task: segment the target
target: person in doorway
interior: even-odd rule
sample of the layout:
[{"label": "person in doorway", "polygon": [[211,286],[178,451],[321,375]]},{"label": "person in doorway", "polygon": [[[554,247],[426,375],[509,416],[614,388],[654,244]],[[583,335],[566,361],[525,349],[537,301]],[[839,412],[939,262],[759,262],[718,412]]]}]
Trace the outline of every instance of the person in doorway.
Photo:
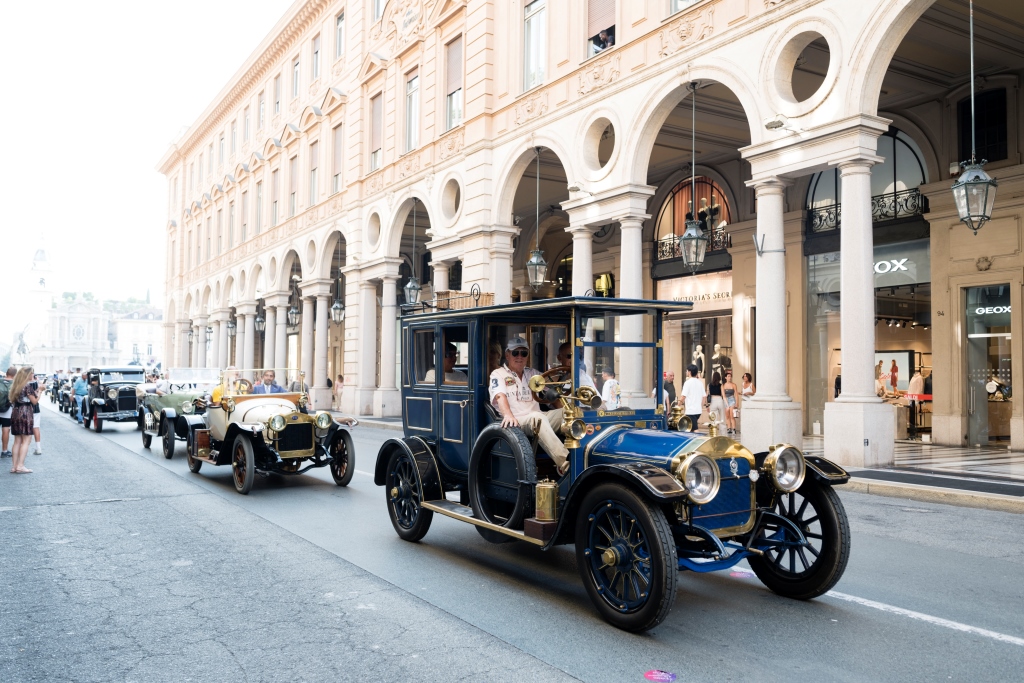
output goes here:
[{"label": "person in doorway", "polygon": [[262,381],[253,388],[253,394],[265,394],[284,393],[284,388],[276,383],[276,374],[274,370],[265,370],[262,375]]},{"label": "person in doorway", "polygon": [[725,401],[727,433],[731,435],[736,433],[736,411],[738,410],[737,397],[739,390],[733,381],[733,372],[730,370],[726,372],[725,381],[722,386],[723,393]]},{"label": "person in doorway", "polygon": [[24,474],[33,472],[24,466],[33,433],[33,404],[37,403],[36,389],[33,385],[33,367],[25,366],[18,370],[12,382],[9,394],[12,405],[11,432],[14,437],[13,458],[11,473]]},{"label": "person in doorway", "polygon": [[8,449],[10,438],[11,428],[12,404],[13,398],[10,394],[10,389],[17,370],[12,366],[7,368],[5,377],[0,379],[0,429],[2,429],[2,452],[0,452],[0,457],[13,457],[12,451]]},{"label": "person in doorway", "polygon": [[89,395],[89,386],[85,371],[75,381],[73,389],[74,397],[77,407],[77,421],[80,425],[83,421],[82,411],[84,399]]},{"label": "person in doorway", "polygon": [[559,475],[565,475],[570,468],[569,454],[557,432],[562,422],[562,410],[553,410],[543,413],[528,384],[530,378],[541,373],[527,366],[529,347],[523,337],[513,337],[508,342],[505,352],[505,362],[491,373],[489,381],[489,394],[492,403],[502,415],[501,428],[520,427],[528,437],[537,436],[540,445],[554,461]]},{"label": "person in doorway", "polygon": [[697,366],[692,365],[687,368],[689,376],[683,384],[680,395],[684,403],[684,412],[690,420],[691,432],[695,432],[702,413],[706,393],[703,381],[698,376]]},{"label": "person in doorway", "polygon": [[344,374],[338,374],[332,390],[334,402],[334,410],[340,410],[341,408],[342,395],[344,387]]},{"label": "person in doorway", "polygon": [[602,406],[604,410],[617,410],[620,404],[621,394],[620,386],[615,377],[614,371],[610,368],[605,368],[602,372],[603,384],[601,396],[602,398]]},{"label": "person in doorway", "polygon": [[751,373],[747,372],[741,376],[742,385],[741,392],[742,397],[745,399],[752,397],[756,394],[756,388],[754,385]]},{"label": "person in doorway", "polygon": [[711,382],[708,388],[707,404],[709,415],[713,413],[715,423],[720,422],[725,413],[726,406],[723,395],[722,379],[719,372],[712,372]]}]

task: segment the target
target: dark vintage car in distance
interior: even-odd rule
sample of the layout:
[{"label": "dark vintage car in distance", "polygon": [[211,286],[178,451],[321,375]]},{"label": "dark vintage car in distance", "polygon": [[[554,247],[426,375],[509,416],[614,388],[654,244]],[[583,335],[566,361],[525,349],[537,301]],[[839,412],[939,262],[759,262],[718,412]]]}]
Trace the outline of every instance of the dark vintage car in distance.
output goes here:
[{"label": "dark vintage car in distance", "polygon": [[102,431],[104,422],[129,422],[138,423],[138,401],[136,386],[144,381],[144,369],[140,366],[119,366],[115,367],[92,367],[86,372],[89,385],[89,392],[82,404],[83,422],[86,429],[92,428],[98,432]]},{"label": "dark vintage car in distance", "polygon": [[[678,573],[724,571],[745,560],[768,589],[792,599],[810,599],[826,593],[843,575],[850,553],[850,531],[843,505],[832,486],[848,481],[848,473],[833,463],[786,444],[764,444],[758,453],[717,432],[716,415],[703,433],[691,433],[681,406],[666,406],[662,401],[663,329],[665,315],[689,311],[692,303],[574,297],[456,310],[404,307],[401,322],[401,375],[404,437],[387,440],[379,451],[373,480],[385,490],[387,509],[395,531],[404,540],[416,542],[426,534],[435,513],[471,524],[489,542],[523,541],[547,549],[559,544],[574,544],[578,570],[588,596],[604,620],[633,633],[651,629],[667,618],[676,597]],[[491,390],[561,406],[545,414],[568,453],[569,471],[560,477],[552,459],[518,427],[504,428],[490,398]],[[615,370],[623,383],[621,404],[603,405],[594,379],[603,370]],[[538,373],[527,379],[500,366],[509,346]]]}]

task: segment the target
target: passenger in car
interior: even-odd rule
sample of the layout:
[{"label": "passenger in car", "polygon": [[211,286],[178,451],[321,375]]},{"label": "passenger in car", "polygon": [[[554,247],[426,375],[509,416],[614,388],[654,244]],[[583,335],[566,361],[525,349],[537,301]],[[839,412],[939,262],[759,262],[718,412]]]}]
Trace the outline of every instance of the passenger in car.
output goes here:
[{"label": "passenger in car", "polygon": [[[450,385],[468,385],[468,377],[465,372],[453,369],[458,359],[458,349],[455,344],[448,342],[445,346],[445,353],[443,361],[444,373],[444,377],[443,384]],[[427,372],[424,378],[424,382],[432,384],[435,380],[435,369],[431,368]]]}]

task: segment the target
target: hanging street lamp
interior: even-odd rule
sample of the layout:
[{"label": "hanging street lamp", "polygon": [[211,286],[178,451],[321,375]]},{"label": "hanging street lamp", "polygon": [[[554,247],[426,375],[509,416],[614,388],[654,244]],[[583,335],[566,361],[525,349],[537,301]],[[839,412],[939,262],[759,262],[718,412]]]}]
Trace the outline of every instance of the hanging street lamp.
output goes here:
[{"label": "hanging street lamp", "polygon": [[194,334],[193,329],[190,327],[188,331],[187,337],[190,344],[193,342]]},{"label": "hanging street lamp", "polygon": [[255,330],[259,333],[263,333],[266,328],[266,321],[262,314],[257,314],[254,323]]},{"label": "hanging street lamp", "polygon": [[339,238],[338,245],[338,276],[336,280],[336,297],[329,311],[331,319],[335,324],[341,324],[345,316],[345,307],[341,300],[342,293],[341,286],[341,262],[340,255],[341,241]]},{"label": "hanging street lamp", "polygon": [[301,314],[297,307],[297,303],[299,299],[298,287],[293,279],[293,289],[294,299],[287,313],[287,322],[289,326],[294,327],[298,326],[301,320]]},{"label": "hanging street lamp", "polygon": [[689,86],[692,98],[691,107],[692,122],[691,127],[691,188],[690,209],[683,234],[680,239],[681,252],[685,267],[689,269],[692,275],[697,273],[704,261],[708,243],[708,239],[696,218],[695,171],[696,152],[695,147],[695,105],[698,82],[694,81]]},{"label": "hanging street lamp", "polygon": [[233,320],[229,320],[226,325],[228,337],[233,338],[236,336],[237,330],[237,323]]},{"label": "hanging street lamp", "polygon": [[419,303],[421,294],[421,287],[416,276],[416,236],[417,228],[416,223],[417,213],[416,211],[418,200],[413,198],[414,203],[413,210],[413,234],[412,257],[412,274],[403,289],[405,295],[406,303],[412,305]]},{"label": "hanging street lamp", "polygon": [[969,162],[961,162],[963,172],[952,187],[953,196],[960,219],[964,223],[976,234],[992,216],[998,182],[989,176],[982,168],[988,161],[983,159],[979,162],[976,157],[974,61],[974,27],[973,0],[969,1],[969,17],[971,112],[971,158]]},{"label": "hanging street lamp", "polygon": [[548,265],[540,249],[539,238],[539,209],[540,171],[540,147],[535,148],[536,156],[536,196],[535,219],[535,234],[536,238],[535,247],[526,266],[530,284],[535,292],[546,282]]}]

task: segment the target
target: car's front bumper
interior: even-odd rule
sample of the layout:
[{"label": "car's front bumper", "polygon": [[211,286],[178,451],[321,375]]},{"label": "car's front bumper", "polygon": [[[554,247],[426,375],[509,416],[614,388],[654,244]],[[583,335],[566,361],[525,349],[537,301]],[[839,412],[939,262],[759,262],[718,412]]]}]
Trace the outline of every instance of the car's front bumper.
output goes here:
[{"label": "car's front bumper", "polygon": [[112,411],[108,412],[104,411],[97,411],[96,416],[103,421],[114,421],[118,422],[127,421],[137,421],[137,411],[129,411]]}]

